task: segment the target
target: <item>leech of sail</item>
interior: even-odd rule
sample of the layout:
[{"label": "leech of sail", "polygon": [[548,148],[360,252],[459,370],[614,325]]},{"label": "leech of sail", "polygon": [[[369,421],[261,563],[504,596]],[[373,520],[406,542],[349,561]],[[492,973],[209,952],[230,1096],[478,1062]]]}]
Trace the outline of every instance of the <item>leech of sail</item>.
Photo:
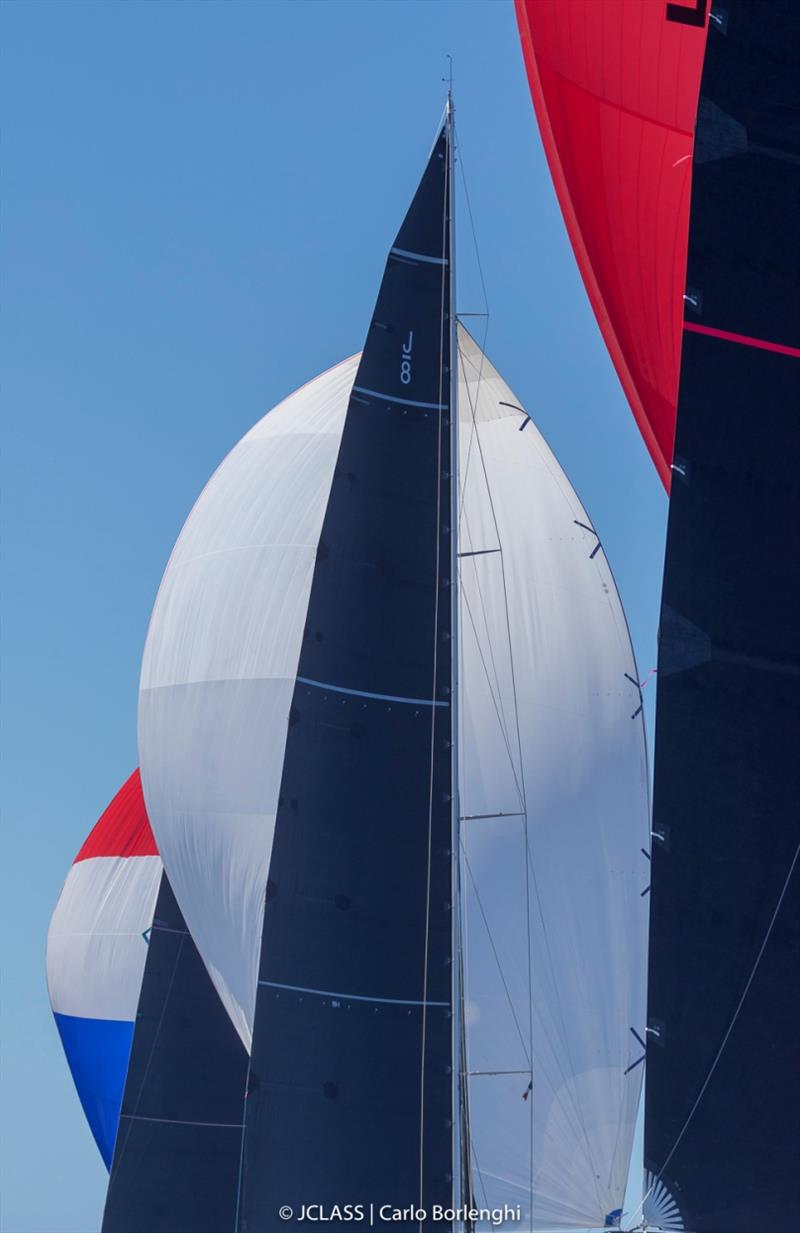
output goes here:
[{"label": "leech of sail", "polygon": [[325,683],[298,675],[297,682],[324,690],[381,701],[395,702],[408,705],[415,705],[441,707],[449,706],[448,701],[443,701],[419,698],[413,698],[359,690]]}]

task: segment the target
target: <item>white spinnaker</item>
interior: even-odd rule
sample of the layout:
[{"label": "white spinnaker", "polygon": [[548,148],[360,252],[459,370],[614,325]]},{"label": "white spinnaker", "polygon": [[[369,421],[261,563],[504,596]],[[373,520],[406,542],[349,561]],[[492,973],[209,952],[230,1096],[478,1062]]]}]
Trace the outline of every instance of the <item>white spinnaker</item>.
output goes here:
[{"label": "white spinnaker", "polygon": [[[471,337],[459,330],[462,509],[460,547],[461,557],[461,813],[510,815],[463,822],[468,1066],[473,1071],[520,1072],[476,1075],[469,1081],[476,1201],[533,1207],[535,1228],[573,1228],[596,1224],[623,1199],[642,1068],[622,1074],[638,1053],[630,1028],[643,1029],[647,880],[648,812],[646,762],[633,655],[614,583],[585,512],[534,425],[507,403],[518,402],[493,369],[482,357]],[[223,462],[196,504],[172,554],[154,609],[143,662],[139,725],[140,758],[147,809],[172,886],[202,957],[246,1046],[251,1040],[266,885],[288,719],[317,548],[357,356],[298,390],[255,426]],[[528,936],[531,941],[534,1090],[523,1100],[530,1077]]]},{"label": "white spinnaker", "polygon": [[643,1066],[624,1072],[643,1053],[630,1028],[645,1037],[648,862],[640,849],[649,849],[649,804],[645,740],[634,658],[618,592],[588,516],[544,440],[472,338],[459,329],[459,396],[461,497],[460,544],[460,803],[462,815],[505,815],[461,821],[467,1060],[469,1083],[474,1198],[477,1206],[520,1205],[523,1219],[506,1227],[550,1229],[598,1227],[624,1200]]},{"label": "white spinnaker", "polygon": [[147,810],[174,893],[203,960],[246,1047],[250,1049],[261,944],[264,901],[289,715],[317,549],[350,391],[358,363],[357,355],[311,381],[272,410],[237,444],[212,477],[191,512],[168,563],[151,618],[141,673],[138,735],[142,780]]}]

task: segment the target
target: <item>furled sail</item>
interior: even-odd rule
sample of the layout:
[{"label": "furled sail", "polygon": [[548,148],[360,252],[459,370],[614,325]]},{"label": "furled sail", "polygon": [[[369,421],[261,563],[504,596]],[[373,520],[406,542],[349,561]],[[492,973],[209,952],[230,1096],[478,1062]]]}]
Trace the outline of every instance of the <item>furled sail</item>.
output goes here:
[{"label": "furled sail", "polygon": [[799,1228],[800,1069],[797,1054],[800,953],[800,709],[798,689],[798,556],[794,538],[800,519],[797,461],[800,451],[800,126],[800,7],[792,0],[764,4],[724,0],[709,31],[697,122],[689,242],[688,287],[660,635],[654,794],[654,832],[645,1145],[648,1196],[678,1207],[682,1223],[668,1226],[700,1233],[794,1233]]},{"label": "furled sail", "polygon": [[476,1205],[522,1209],[504,1228],[562,1229],[596,1227],[623,1204],[643,1070],[649,862],[649,809],[647,763],[637,670],[622,607],[597,533],[555,458],[512,392],[466,331],[459,329],[460,498],[460,785],[466,1029],[472,1192]]},{"label": "furled sail", "polygon": [[587,292],[616,369],[658,473],[669,490],[679,369],[694,125],[706,37],[708,0],[516,0],[517,16],[533,100],[552,177]]},{"label": "furled sail", "polygon": [[389,257],[364,353],[304,387],[258,424],[221,466],[194,509],[171,558],[154,611],[143,663],[139,740],[148,809],[181,911],[237,1029],[252,1051],[239,1214],[242,1230],[272,1229],[279,1204],[336,1203],[345,1192],[381,1204],[448,1203],[452,1194],[451,841],[450,623],[451,543],[449,221],[449,145],[442,131]]},{"label": "furled sail", "polygon": [[138,770],[132,774],[103,813],[75,858],[56,906],[48,932],[46,962],[48,989],[55,1020],[84,1112],[107,1168],[111,1165],[139,997],[148,950],[147,940],[163,870],[144,807]]}]

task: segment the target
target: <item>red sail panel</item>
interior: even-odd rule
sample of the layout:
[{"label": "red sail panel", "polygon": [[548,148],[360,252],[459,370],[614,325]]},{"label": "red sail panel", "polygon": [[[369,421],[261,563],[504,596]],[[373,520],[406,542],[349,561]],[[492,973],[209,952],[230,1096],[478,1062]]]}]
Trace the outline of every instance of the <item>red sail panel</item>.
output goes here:
[{"label": "red sail panel", "polygon": [[669,490],[675,424],[686,269],[694,129],[707,28],[707,0],[516,0],[517,16],[533,100],[552,177],[587,292],[616,369],[658,473]]},{"label": "red sail panel", "polygon": [[142,791],[140,773],[137,768],[131,775],[108,806],[92,830],[75,858],[76,862],[98,857],[120,856],[127,857],[159,855],[146,812]]}]

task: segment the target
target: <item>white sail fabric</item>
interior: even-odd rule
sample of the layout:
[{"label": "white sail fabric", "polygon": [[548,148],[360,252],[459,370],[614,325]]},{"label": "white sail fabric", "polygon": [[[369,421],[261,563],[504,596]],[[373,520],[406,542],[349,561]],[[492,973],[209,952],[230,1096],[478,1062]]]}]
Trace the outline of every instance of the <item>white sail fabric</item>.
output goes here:
[{"label": "white sail fabric", "polygon": [[643,1067],[624,1072],[643,1052],[630,1028],[644,1038],[648,884],[649,808],[645,741],[635,663],[620,599],[590,520],[543,438],[471,337],[459,329],[460,480],[460,788],[466,1039],[474,1201],[478,1207],[520,1206],[523,1219],[509,1221],[507,1228],[559,1229],[597,1227],[624,1200]]},{"label": "white sail fabric", "polygon": [[[469,1079],[474,1200],[481,1206],[520,1205],[523,1219],[507,1226],[550,1229],[594,1227],[623,1202],[642,1068],[623,1073],[640,1056],[645,1016],[645,957],[649,832],[646,756],[635,665],[621,603],[591,522],[534,425],[467,333],[459,329],[461,458],[459,702],[464,936],[467,1062]],[[251,1041],[265,893],[288,721],[318,543],[358,356],[298,390],[263,419],[234,449],[207,485],[178,539],[156,601],[144,655],[139,716],[140,761],[147,809],[177,902],[230,1016],[248,1049]]]},{"label": "white sail fabric", "polygon": [[139,752],[147,810],[174,893],[203,960],[247,1049],[251,1043],[265,894],[289,713],[318,543],[358,356],[352,357],[295,392],[260,421],[231,452],[208,483],[187,520],[170,559],[156,601],[144,652],[139,709]]}]

